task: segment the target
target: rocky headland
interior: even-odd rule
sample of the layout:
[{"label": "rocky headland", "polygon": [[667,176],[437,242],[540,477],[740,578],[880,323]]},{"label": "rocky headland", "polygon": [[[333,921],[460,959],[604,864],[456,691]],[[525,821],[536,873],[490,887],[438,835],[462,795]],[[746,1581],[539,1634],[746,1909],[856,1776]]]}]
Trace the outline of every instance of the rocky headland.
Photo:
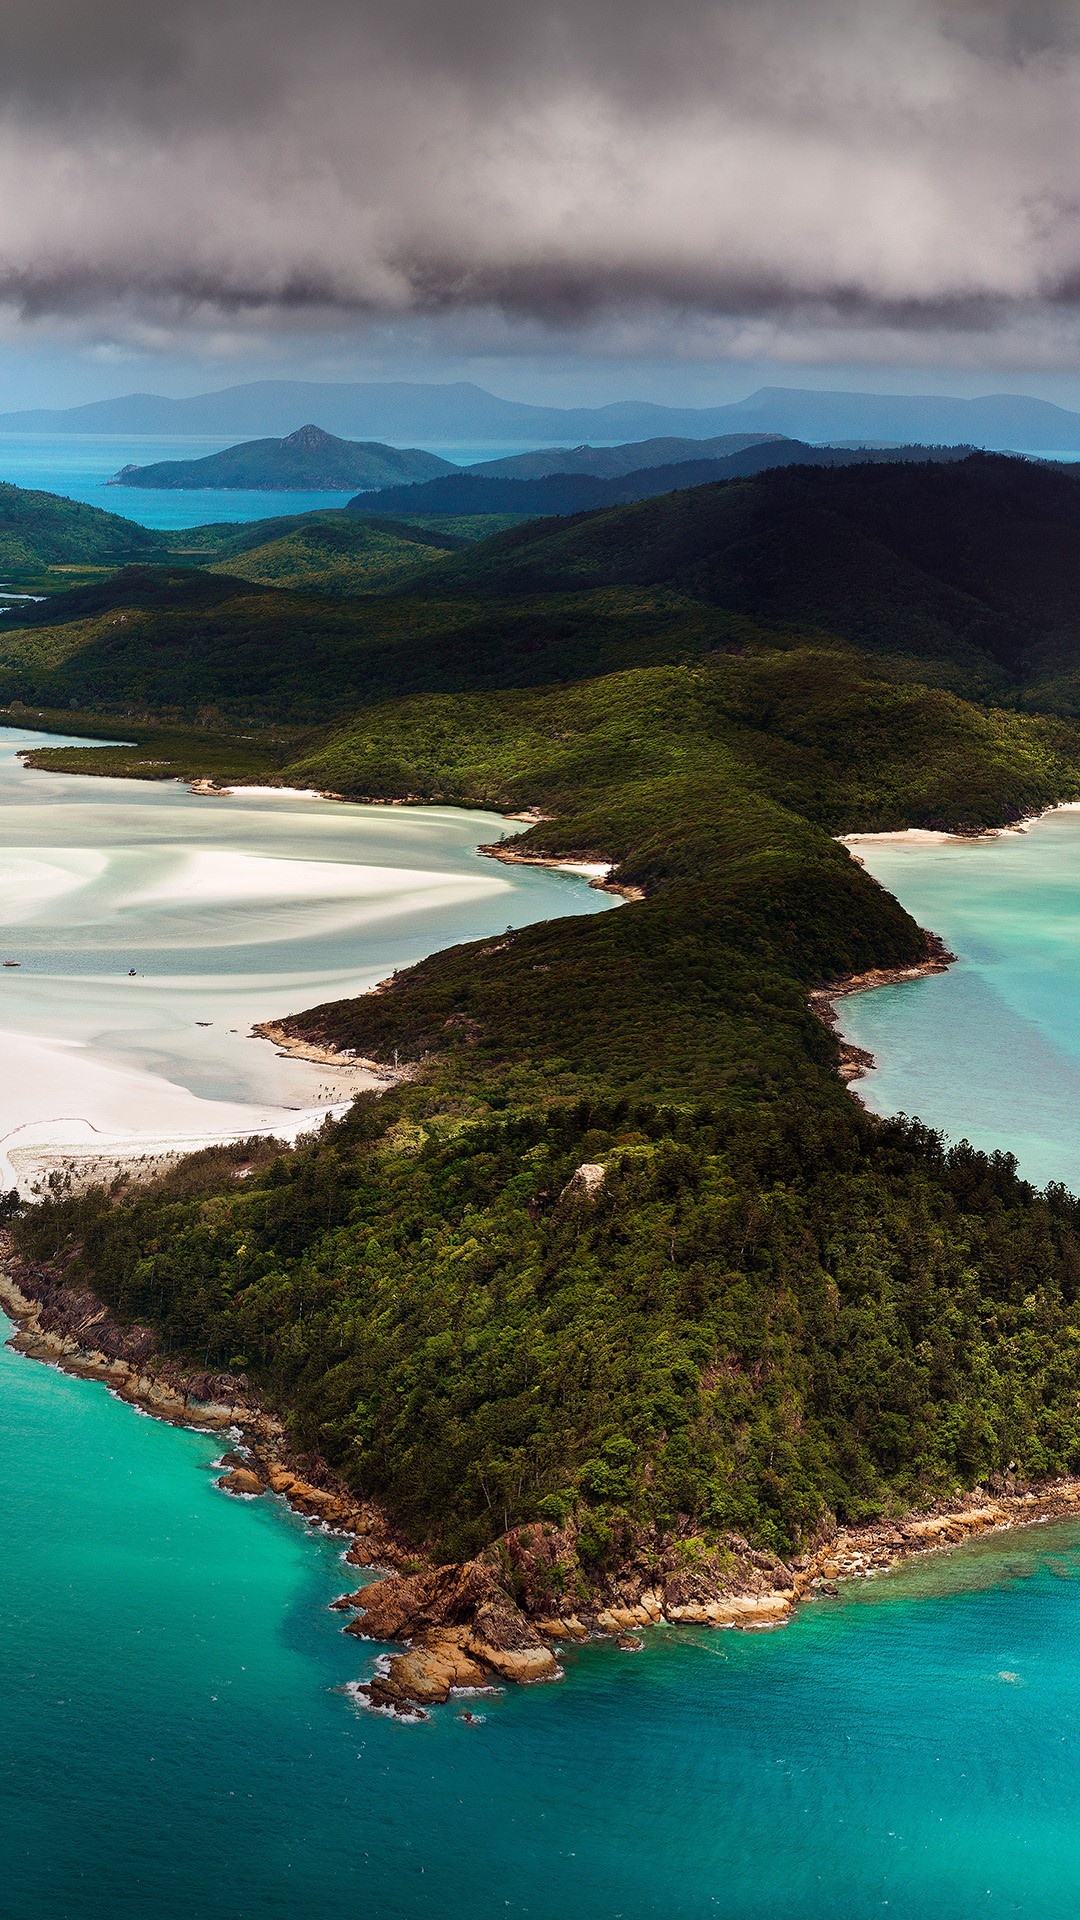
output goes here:
[{"label": "rocky headland", "polygon": [[355,1493],[319,1459],[293,1451],[285,1423],[252,1392],[245,1376],[191,1369],[158,1352],[151,1327],[122,1324],[90,1290],[66,1284],[61,1273],[30,1266],[0,1237],[0,1306],[17,1325],[11,1343],[19,1352],[105,1386],[157,1418],[234,1436],[234,1449],[224,1455],[219,1486],[236,1497],[278,1496],[311,1522],[348,1538],[347,1562],[381,1576],[342,1595],[334,1605],[349,1616],[347,1634],[404,1650],[380,1659],[374,1676],[355,1689],[372,1707],[412,1716],[464,1689],[561,1679],[563,1649],[595,1635],[611,1636],[626,1650],[638,1650],[643,1629],[674,1627],[761,1629],[782,1626],[803,1599],[844,1579],[871,1577],[914,1555],[944,1549],[988,1533],[1055,1518],[1080,1518],[1080,1478],[1020,1486],[1007,1479],[906,1516],[855,1529],[825,1523],[803,1553],[786,1561],[733,1534],[718,1542],[626,1527],[615,1554],[599,1568],[586,1557],[578,1524],[540,1521],[512,1529],[469,1561],[439,1565],[402,1534],[379,1504]]}]

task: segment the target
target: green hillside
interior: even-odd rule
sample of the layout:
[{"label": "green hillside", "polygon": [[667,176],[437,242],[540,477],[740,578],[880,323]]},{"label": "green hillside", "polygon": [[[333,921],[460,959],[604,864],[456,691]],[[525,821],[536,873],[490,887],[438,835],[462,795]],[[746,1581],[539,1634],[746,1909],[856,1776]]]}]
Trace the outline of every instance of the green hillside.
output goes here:
[{"label": "green hillside", "polygon": [[425,591],[536,595],[612,587],[674,587],[707,604],[766,622],[814,627],[871,649],[983,665],[1020,682],[1040,679],[1076,658],[1080,624],[1080,479],[1071,471],[998,456],[974,455],[957,464],[861,466],[844,470],[781,469],[749,481],[674,494],[561,525],[528,523],[447,564],[425,584]]},{"label": "green hillside", "polygon": [[[650,794],[661,796],[674,817],[693,816],[693,787],[727,777],[832,831],[877,831],[912,825],[929,828],[1001,825],[1038,810],[1071,787],[1078,739],[1069,723],[976,707],[945,690],[893,681],[852,651],[807,648],[717,656],[693,665],[640,669],[561,688],[413,698],[375,706],[289,761],[281,778],[361,798],[419,796],[433,801],[554,814],[523,839],[589,854],[622,852],[620,821],[641,809]],[[648,882],[649,873],[635,869],[628,878]]]},{"label": "green hillside", "polygon": [[298,686],[304,724],[400,694],[536,685],[703,657],[711,651],[841,640],[889,663],[892,674],[930,680],[970,695],[1069,713],[1080,711],[1080,483],[1070,471],[1001,457],[977,456],[960,462],[787,469],[565,521],[534,521],[468,545],[457,535],[333,513],[234,528],[208,526],[174,538],[215,577],[173,565],[123,571],[90,593],[54,594],[46,605],[0,619],[0,698],[121,711],[165,708],[178,719],[212,703],[234,717],[291,719]]},{"label": "green hillside", "polygon": [[362,598],[296,593],[242,581],[216,571],[158,566],[128,569],[97,585],[51,596],[46,605],[19,611],[0,624],[0,704],[16,699],[45,706],[193,718],[208,704],[230,717],[308,723],[331,718],[397,693],[578,679],[628,665],[651,664],[703,653],[748,628],[674,595],[634,592],[517,598],[509,610],[461,596],[443,601],[407,595]]},{"label": "green hillside", "polygon": [[130,561],[158,557],[165,546],[161,536],[119,516],[54,495],[0,483],[0,580],[7,583],[36,585],[47,582],[50,568],[91,572],[118,567]]},{"label": "green hillside", "polygon": [[[329,723],[302,740],[274,737],[275,778],[355,795],[537,810],[517,850],[615,861],[615,881],[641,895],[609,913],[552,922],[437,954],[361,998],[296,1013],[292,1032],[413,1064],[417,1075],[295,1152],[203,1156],[146,1190],[55,1197],[17,1223],[22,1247],[159,1328],[163,1345],[212,1367],[243,1369],[284,1412],[299,1450],[386,1502],[423,1552],[464,1556],[520,1527],[554,1528],[549,1589],[512,1594],[538,1611],[639,1588],[665,1554],[720,1567],[733,1534],[792,1553],[833,1516],[859,1521],[1013,1471],[1022,1479],[1080,1469],[1080,1201],[1057,1189],[1036,1195],[1008,1159],[945,1146],[915,1123],[873,1120],[840,1083],[838,1042],[808,1002],[808,990],[854,972],[926,962],[933,942],[832,836],[851,829],[912,824],[975,829],[1080,793],[1080,727],[1018,710],[1040,673],[1075,661],[1071,594],[1078,567],[1078,481],[1019,461],[975,460],[954,467],[809,470],[705,489],[558,526],[525,527],[431,566],[409,593],[343,600],[275,591],[214,574],[146,568],[76,594],[0,635],[6,673],[164,712],[185,704]],[[592,1201],[569,1186],[584,1163],[604,1169]]]},{"label": "green hillside", "polygon": [[438,532],[424,533],[416,527],[387,520],[366,521],[342,514],[312,516],[300,523],[256,523],[255,529],[246,529],[246,539],[234,541],[219,559],[211,563],[210,570],[265,585],[334,594],[360,594],[396,590],[423,572],[426,566],[468,545],[463,537]]}]

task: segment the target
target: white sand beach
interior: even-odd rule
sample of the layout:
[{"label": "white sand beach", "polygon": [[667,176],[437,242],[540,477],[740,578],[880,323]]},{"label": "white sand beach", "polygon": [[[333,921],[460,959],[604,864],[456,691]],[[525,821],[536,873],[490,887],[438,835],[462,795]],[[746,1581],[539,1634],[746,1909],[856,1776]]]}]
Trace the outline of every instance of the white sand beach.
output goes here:
[{"label": "white sand beach", "polygon": [[317,1128],[327,1113],[345,1112],[353,1092],[382,1084],[363,1070],[346,1070],[338,1079],[344,1098],[301,1109],[202,1098],[180,1085],[144,1070],[104,1062],[84,1043],[0,1030],[0,1056],[5,1066],[0,1082],[0,1184],[31,1198],[54,1172],[70,1171],[78,1184],[135,1158],[159,1163],[210,1144],[262,1134],[289,1141]]}]

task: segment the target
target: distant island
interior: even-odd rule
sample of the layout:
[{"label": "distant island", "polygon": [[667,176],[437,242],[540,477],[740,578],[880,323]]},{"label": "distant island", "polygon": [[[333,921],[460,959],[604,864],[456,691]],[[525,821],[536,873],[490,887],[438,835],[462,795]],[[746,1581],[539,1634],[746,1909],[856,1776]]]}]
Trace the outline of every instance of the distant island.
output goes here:
[{"label": "distant island", "polygon": [[532,517],[595,510],[717,480],[748,476],[782,464],[853,465],[869,461],[952,460],[965,457],[970,447],[888,446],[818,446],[777,435],[730,435],[703,441],[669,438],[612,446],[541,450],[464,468],[424,451],[342,440],[309,423],[284,438],[249,441],[201,459],[124,466],[108,484],[161,490],[240,489],[251,491],[358,491],[349,508],[398,518],[403,514]]},{"label": "distant island", "polygon": [[459,471],[451,462],[417,448],[400,449],[378,442],[359,442],[340,439],[309,422],[281,439],[269,438],[245,442],[200,459],[125,465],[108,483],[115,486],[184,490],[349,491],[353,489],[378,488],[427,480]]}]

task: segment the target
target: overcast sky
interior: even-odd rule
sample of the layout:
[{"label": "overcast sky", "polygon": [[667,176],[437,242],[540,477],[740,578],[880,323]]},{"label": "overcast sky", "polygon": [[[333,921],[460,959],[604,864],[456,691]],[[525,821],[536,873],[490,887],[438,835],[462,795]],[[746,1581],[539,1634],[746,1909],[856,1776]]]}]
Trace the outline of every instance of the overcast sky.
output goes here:
[{"label": "overcast sky", "polygon": [[180,392],[272,371],[479,377],[503,391],[606,397],[632,391],[726,398],[764,379],[947,390],[1029,390],[1080,398],[1080,4],[1072,0],[547,0],[173,0],[5,0],[0,13],[0,337],[7,347],[0,394],[53,381],[60,399],[154,384]]}]

